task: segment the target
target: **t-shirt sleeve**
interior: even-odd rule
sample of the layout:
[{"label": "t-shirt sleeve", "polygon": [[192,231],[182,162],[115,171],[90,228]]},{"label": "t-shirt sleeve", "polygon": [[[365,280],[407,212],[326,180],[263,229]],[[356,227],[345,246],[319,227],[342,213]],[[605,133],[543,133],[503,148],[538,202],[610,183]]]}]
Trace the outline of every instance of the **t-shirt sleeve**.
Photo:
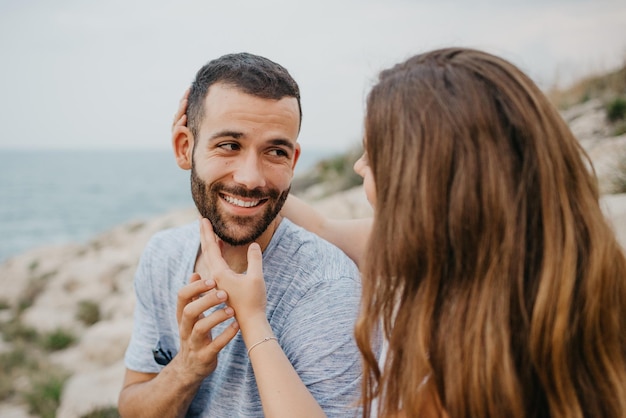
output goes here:
[{"label": "t-shirt sleeve", "polygon": [[152,241],[146,248],[143,253],[136,271],[134,280],[135,304],[133,322],[133,330],[131,338],[125,354],[125,364],[128,369],[139,372],[148,373],[158,373],[162,367],[158,365],[154,359],[152,351],[155,346],[158,339],[158,334],[155,320],[153,302],[153,293],[151,288],[150,269],[154,246]]},{"label": "t-shirt sleeve", "polygon": [[359,281],[351,277],[345,277],[320,282],[310,289],[297,304],[287,317],[283,334],[280,338],[283,349],[304,383],[329,417],[345,417],[360,416],[360,411],[357,407],[359,398],[362,372],[360,357],[354,338],[354,327],[357,316],[361,289]]}]

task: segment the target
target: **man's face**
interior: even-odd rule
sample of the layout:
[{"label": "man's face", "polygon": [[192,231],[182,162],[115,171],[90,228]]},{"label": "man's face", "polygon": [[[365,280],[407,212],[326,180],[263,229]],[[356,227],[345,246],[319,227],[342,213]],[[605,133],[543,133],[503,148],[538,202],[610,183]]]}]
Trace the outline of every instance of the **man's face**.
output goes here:
[{"label": "man's face", "polygon": [[244,245],[256,240],[265,233],[280,211],[287,196],[300,149],[296,141],[299,128],[299,110],[296,98],[284,98],[280,100],[263,99],[246,94],[232,87],[218,83],[210,87],[204,103],[204,117],[195,141],[191,179],[193,199],[201,215],[210,220],[217,236],[229,245]]}]

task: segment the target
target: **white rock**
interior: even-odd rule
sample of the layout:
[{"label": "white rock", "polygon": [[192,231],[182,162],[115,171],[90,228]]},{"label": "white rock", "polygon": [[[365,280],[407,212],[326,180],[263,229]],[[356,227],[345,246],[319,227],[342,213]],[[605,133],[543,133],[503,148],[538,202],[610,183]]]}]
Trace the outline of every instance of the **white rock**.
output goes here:
[{"label": "white rock", "polygon": [[22,405],[15,405],[6,403],[4,404],[0,403],[0,417],[5,418],[34,418],[28,412],[26,407]]},{"label": "white rock", "polygon": [[622,247],[626,249],[626,194],[617,194],[615,195],[606,195],[602,197],[601,202],[603,209],[609,220]]},{"label": "white rock", "polygon": [[578,140],[586,147],[592,147],[600,140],[609,136],[610,130],[607,124],[605,106],[600,100],[595,99],[571,108],[561,113],[564,119],[569,122],[568,125]]},{"label": "white rock", "polygon": [[82,337],[79,348],[86,360],[97,364],[101,366],[108,366],[120,360],[123,356],[131,336],[132,328],[132,316],[125,319],[119,319],[115,321],[105,321],[97,323],[88,329],[86,333]]},{"label": "white rock", "polygon": [[90,372],[77,374],[73,375],[65,384],[61,400],[61,404],[57,412],[57,418],[78,418],[89,413],[98,408],[116,406],[125,370],[123,362],[119,361],[111,366]]},{"label": "white rock", "polygon": [[[598,142],[595,146],[587,151],[590,158],[593,162],[600,188],[600,192],[604,194],[610,194],[615,192],[615,187],[613,184],[613,180],[618,174],[620,162],[623,166],[620,170],[626,170],[626,134],[616,137],[608,138]],[[622,176],[626,176],[626,173],[622,173]]]}]

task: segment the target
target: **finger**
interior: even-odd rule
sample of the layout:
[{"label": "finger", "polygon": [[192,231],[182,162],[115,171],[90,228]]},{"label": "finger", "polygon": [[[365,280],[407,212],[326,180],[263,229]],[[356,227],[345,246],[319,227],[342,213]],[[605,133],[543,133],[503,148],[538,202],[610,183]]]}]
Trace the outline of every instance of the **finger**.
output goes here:
[{"label": "finger", "polygon": [[182,124],[181,122],[183,117],[186,116],[185,111],[187,103],[185,101],[183,104],[184,107],[180,108],[174,113],[172,123],[172,128],[179,126],[184,126],[183,122]]},{"label": "finger", "polygon": [[181,128],[186,126],[187,117],[186,113],[181,116],[175,114],[174,117],[172,129],[173,132],[177,132],[177,129]]},{"label": "finger", "polygon": [[182,97],[179,102],[179,106],[175,113],[174,112],[173,123],[174,126],[179,125],[181,120],[183,116],[185,116],[188,104],[188,99],[190,88],[188,87],[185,91]]},{"label": "finger", "polygon": [[195,271],[199,273],[203,279],[211,279],[211,273],[210,266],[209,266],[205,257],[200,256],[197,260],[196,264],[196,268]]},{"label": "finger", "polygon": [[254,242],[249,245],[247,253],[247,259],[248,263],[247,270],[247,277],[262,277],[262,253],[259,244]]},{"label": "finger", "polygon": [[219,291],[209,293],[194,301],[189,303],[183,307],[181,317],[179,323],[179,332],[182,339],[192,335],[195,324],[200,320],[204,319],[204,312],[209,309],[219,304],[226,302],[227,298],[226,292],[222,290],[217,290]]},{"label": "finger", "polygon": [[[239,327],[237,321],[234,321],[229,325],[218,335],[214,338],[206,337],[206,339],[200,342],[200,346],[206,348],[203,351],[205,360],[203,360],[207,362],[215,360],[219,353],[237,334]],[[207,343],[207,338],[208,340],[208,346]]]},{"label": "finger", "polygon": [[229,319],[234,317],[234,310],[230,307],[225,307],[222,309],[218,309],[195,323],[191,336],[191,338],[194,344],[201,344],[205,342],[207,338],[211,340],[211,331],[218,325]]},{"label": "finger", "polygon": [[184,134],[186,133],[185,128],[186,130],[186,122],[187,118],[185,114],[179,121],[174,123],[172,126],[172,130],[171,134],[172,140],[175,140],[179,135]]},{"label": "finger", "polygon": [[204,218],[200,221],[201,234],[200,232],[202,255],[210,266],[212,271],[230,271],[230,269],[222,256],[221,250],[218,244],[217,239],[213,231],[212,226],[208,219]]},{"label": "finger", "polygon": [[[199,271],[195,271],[190,278],[190,284],[197,281],[202,281],[204,278],[204,283],[206,287],[206,291],[208,291],[216,287],[216,283],[211,277],[207,277],[206,280]],[[205,275],[208,275],[208,272],[204,272]]]},{"label": "finger", "polygon": [[186,88],[184,93],[179,102],[179,107],[177,111],[178,117],[179,120],[181,115],[182,116],[186,114],[186,112],[188,104],[188,100],[190,92],[190,86]]},{"label": "finger", "polygon": [[189,282],[190,283],[192,283],[201,280],[200,274],[196,272],[193,272],[191,276]]},{"label": "finger", "polygon": [[183,313],[183,311],[187,305],[196,300],[207,292],[215,288],[216,284],[212,279],[204,280],[200,280],[200,275],[196,273],[193,273],[190,280],[190,283],[179,290],[177,296],[177,322],[180,323]]},{"label": "finger", "polygon": [[[203,292],[196,296],[193,296],[189,301],[193,301],[204,295],[208,293],[208,292],[215,291],[216,285],[215,281],[211,278],[209,277],[208,279],[204,280],[204,286],[205,284],[207,290]],[[193,273],[190,279],[190,283],[203,280],[202,279],[202,275],[198,272],[197,271]]]},{"label": "finger", "polygon": [[187,100],[189,96],[190,92],[191,86],[188,86],[185,90],[184,94],[183,95],[180,100],[181,103],[183,100]]},{"label": "finger", "polygon": [[176,129],[177,128],[181,127],[185,127],[187,122],[187,115],[185,114],[183,114],[180,118],[175,124]]},{"label": "finger", "polygon": [[209,279],[207,280],[202,280],[202,278],[198,272],[194,272],[190,277],[188,285],[183,286],[178,292],[178,297],[184,301],[187,301],[210,289],[215,286],[215,282]]},{"label": "finger", "polygon": [[233,321],[230,325],[225,328],[221,333],[213,338],[212,344],[217,352],[221,351],[236,335],[239,330],[239,325],[237,321]]},{"label": "finger", "polygon": [[216,286],[213,281],[203,281],[198,273],[193,273],[190,278],[189,283],[180,289],[177,294],[177,319],[180,320],[180,316],[184,307],[189,303],[199,297],[205,292]]}]

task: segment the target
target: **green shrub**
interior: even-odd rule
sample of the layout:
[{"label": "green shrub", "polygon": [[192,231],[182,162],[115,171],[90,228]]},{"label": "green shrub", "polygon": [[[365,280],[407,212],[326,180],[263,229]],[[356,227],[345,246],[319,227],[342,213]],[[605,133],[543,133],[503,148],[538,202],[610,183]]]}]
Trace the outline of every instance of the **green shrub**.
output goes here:
[{"label": "green shrub", "polygon": [[46,287],[49,279],[54,276],[59,272],[55,270],[43,274],[37,277],[32,277],[24,290],[20,296],[17,304],[18,312],[22,312],[31,306],[32,306],[37,297],[41,294]]},{"label": "green shrub", "polygon": [[117,408],[113,406],[109,406],[111,407],[106,407],[98,408],[92,411],[87,414],[81,416],[80,418],[119,418],[120,416]]},{"label": "green shrub", "polygon": [[44,335],[41,342],[42,347],[49,351],[56,351],[64,349],[68,347],[76,341],[76,337],[69,331],[60,328]]},{"label": "green shrub", "polygon": [[294,195],[299,195],[306,192],[310,187],[323,185],[324,194],[315,197],[320,198],[330,194],[346,190],[359,185],[363,182],[362,178],[354,172],[353,165],[362,153],[362,146],[358,144],[343,154],[337,155],[318,161],[317,164],[306,172],[293,179],[291,191]]},{"label": "green shrub", "polygon": [[626,133],[626,120],[624,120],[619,122],[618,122],[614,128],[613,132],[613,136],[618,136],[622,135]]},{"label": "green shrub", "polygon": [[611,122],[615,122],[626,119],[626,100],[622,97],[618,97],[606,105],[607,119]]},{"label": "green shrub", "polygon": [[[3,374],[0,377],[0,402],[4,401],[12,397],[16,393],[13,375]],[[0,361],[4,361],[1,358]]]},{"label": "green shrub", "polygon": [[23,312],[28,308],[32,306],[35,300],[44,290],[46,285],[45,281],[38,278],[33,278],[35,279],[31,279],[20,296],[17,304],[18,312]]},{"label": "green shrub", "polygon": [[100,310],[99,306],[96,302],[88,300],[83,300],[78,303],[76,318],[77,319],[85,324],[85,325],[90,326],[94,324],[100,320]]},{"label": "green shrub", "polygon": [[20,346],[8,351],[0,353],[0,401],[5,400],[16,394],[15,383],[15,379],[26,371],[36,369],[37,367],[36,361],[29,357],[24,346]]},{"label": "green shrub", "polygon": [[0,331],[5,341],[14,343],[17,342],[35,342],[39,337],[39,335],[35,329],[31,327],[25,326],[19,319],[15,318],[7,322],[0,324]]},{"label": "green shrub", "polygon": [[[58,405],[61,387],[69,374],[57,365],[52,364],[48,355],[32,342],[17,341],[12,343],[12,349],[0,354],[0,402],[26,402],[33,413],[46,417],[53,417]],[[27,384],[15,385],[17,380]]]},{"label": "green shrub", "polygon": [[31,414],[35,414],[43,418],[55,418],[57,409],[58,409],[64,384],[67,379],[67,375],[57,371],[49,374],[43,374],[33,380],[31,389],[23,395]]},{"label": "green shrub", "polygon": [[28,268],[30,272],[33,272],[38,268],[39,264],[39,260],[35,259],[36,260],[31,261],[31,263],[29,263]]},{"label": "green shrub", "polygon": [[580,103],[585,103],[591,100],[591,92],[587,90],[580,99]]},{"label": "green shrub", "polygon": [[15,370],[19,369],[30,368],[32,363],[23,347],[17,347],[12,350],[0,353],[0,369],[3,375],[9,375]]}]

